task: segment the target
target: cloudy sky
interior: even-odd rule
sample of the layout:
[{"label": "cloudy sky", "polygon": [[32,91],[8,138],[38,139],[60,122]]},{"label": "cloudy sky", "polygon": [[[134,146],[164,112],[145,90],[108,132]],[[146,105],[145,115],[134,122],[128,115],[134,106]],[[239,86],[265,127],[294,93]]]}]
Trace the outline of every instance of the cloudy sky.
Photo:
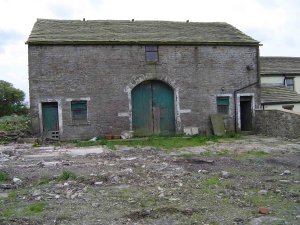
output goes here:
[{"label": "cloudy sky", "polygon": [[0,80],[5,80],[11,83],[16,87],[25,91],[28,100],[28,89],[27,46],[24,44],[28,37],[33,25],[37,18],[58,19],[80,19],[84,18],[88,19],[114,19],[129,20],[133,18],[136,20],[158,20],[185,21],[188,19],[192,22],[226,22],[231,24],[263,44],[260,50],[262,56],[300,56],[300,0],[146,0],[37,0],[0,0]]}]

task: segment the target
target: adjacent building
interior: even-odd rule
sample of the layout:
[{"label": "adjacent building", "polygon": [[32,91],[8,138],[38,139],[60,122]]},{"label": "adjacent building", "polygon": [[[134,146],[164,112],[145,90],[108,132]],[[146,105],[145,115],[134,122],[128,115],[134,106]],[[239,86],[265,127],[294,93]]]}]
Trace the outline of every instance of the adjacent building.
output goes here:
[{"label": "adjacent building", "polygon": [[28,46],[30,96],[30,108],[34,129],[37,134],[61,140],[80,139],[109,134],[119,134],[125,130],[133,130],[135,135],[143,136],[157,134],[170,135],[168,134],[182,133],[184,129],[194,128],[201,133],[211,133],[210,114],[223,113],[226,130],[252,130],[255,109],[259,106],[259,71],[258,64],[260,43],[227,23],[205,23],[154,21],[101,21],[57,20],[37,19],[27,42]]},{"label": "adjacent building", "polygon": [[300,57],[260,57],[261,77],[261,104],[263,109],[286,109],[295,111],[300,112]]}]

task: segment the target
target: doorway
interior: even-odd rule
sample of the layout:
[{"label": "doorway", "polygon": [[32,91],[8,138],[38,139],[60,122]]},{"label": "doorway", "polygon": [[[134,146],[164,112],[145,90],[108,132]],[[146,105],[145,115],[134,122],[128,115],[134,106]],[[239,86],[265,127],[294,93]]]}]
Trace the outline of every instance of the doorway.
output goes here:
[{"label": "doorway", "polygon": [[45,102],[43,103],[42,104],[42,116],[43,132],[52,131],[59,131],[58,112],[58,103],[56,102]]},{"label": "doorway", "polygon": [[250,96],[241,96],[240,99],[240,107],[241,125],[241,131],[252,131],[252,97]]},{"label": "doorway", "polygon": [[144,136],[156,134],[170,135],[175,133],[175,124],[174,91],[170,86],[163,82],[154,80],[145,81],[138,85],[133,89],[131,93],[132,97],[132,124],[135,136]]}]

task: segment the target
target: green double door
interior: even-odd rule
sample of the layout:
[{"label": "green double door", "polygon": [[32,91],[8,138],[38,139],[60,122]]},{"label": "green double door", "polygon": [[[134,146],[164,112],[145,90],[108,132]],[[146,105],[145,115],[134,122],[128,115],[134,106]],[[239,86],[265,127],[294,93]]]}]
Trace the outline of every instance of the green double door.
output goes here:
[{"label": "green double door", "polygon": [[135,87],[132,91],[132,122],[133,126],[134,134],[138,136],[144,136],[156,134],[170,135],[175,133],[175,124],[174,101],[174,93],[172,88],[163,82],[153,80],[151,81],[146,81],[142,83]]}]

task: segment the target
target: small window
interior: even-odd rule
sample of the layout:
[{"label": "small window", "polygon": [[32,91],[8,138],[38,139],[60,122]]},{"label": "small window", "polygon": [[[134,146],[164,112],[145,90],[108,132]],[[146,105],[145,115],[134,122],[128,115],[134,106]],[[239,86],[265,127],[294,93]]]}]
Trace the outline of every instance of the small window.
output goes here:
[{"label": "small window", "polygon": [[71,104],[72,120],[75,121],[87,121],[87,101],[72,101]]},{"label": "small window", "polygon": [[289,110],[293,110],[294,106],[295,105],[285,105],[281,107],[284,109]]},{"label": "small window", "polygon": [[145,46],[146,61],[149,62],[158,62],[158,46],[150,45],[149,46]]},{"label": "small window", "polygon": [[217,112],[223,114],[229,114],[229,97],[217,97]]},{"label": "small window", "polygon": [[288,89],[293,90],[294,90],[294,78],[285,78],[285,85]]}]

